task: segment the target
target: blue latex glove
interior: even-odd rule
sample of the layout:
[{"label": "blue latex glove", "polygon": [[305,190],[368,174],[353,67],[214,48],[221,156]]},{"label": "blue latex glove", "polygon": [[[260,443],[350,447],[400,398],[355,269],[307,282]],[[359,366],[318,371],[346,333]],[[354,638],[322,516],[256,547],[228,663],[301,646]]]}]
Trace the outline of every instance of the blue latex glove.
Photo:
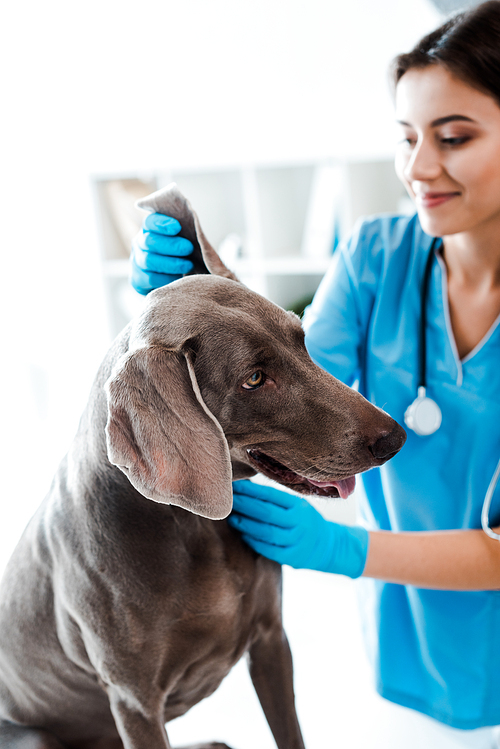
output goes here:
[{"label": "blue latex glove", "polygon": [[155,289],[168,284],[176,280],[192,270],[194,264],[187,258],[193,250],[193,245],[188,239],[176,236],[181,229],[181,225],[176,219],[157,213],[147,214],[143,224],[143,228],[135,237],[132,244],[131,267],[131,283],[135,290],[144,295]]},{"label": "blue latex glove", "polygon": [[353,578],[360,576],[365,566],[369,542],[369,533],[360,526],[351,527],[328,521],[304,498],[281,491],[272,487],[257,484],[250,481],[233,482],[233,511],[228,518],[229,525],[241,532],[246,543],[259,553],[282,564],[287,564],[293,567],[343,574]]}]

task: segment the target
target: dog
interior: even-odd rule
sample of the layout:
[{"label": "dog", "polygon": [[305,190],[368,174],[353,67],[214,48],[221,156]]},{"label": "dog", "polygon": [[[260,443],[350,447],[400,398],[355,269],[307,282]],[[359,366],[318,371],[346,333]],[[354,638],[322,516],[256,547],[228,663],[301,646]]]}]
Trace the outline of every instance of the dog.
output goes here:
[{"label": "dog", "polygon": [[[187,200],[172,186],[141,200],[142,207],[175,216],[193,243],[198,272],[150,293],[144,311],[115,339],[98,373],[74,441],[56,474],[47,496],[27,527],[7,567],[0,589],[0,748],[19,749],[169,749],[165,724],[211,694],[239,659],[247,653],[252,681],[279,749],[304,749],[294,704],[292,661],[281,619],[281,566],[253,552],[224,520],[232,508],[232,481],[261,473],[300,493],[328,497],[345,496],[352,490],[353,476],[393,457],[405,442],[405,431],[385,413],[316,366],[307,354],[300,319],[241,285],[207,241]],[[224,749],[217,741],[190,749]]]}]

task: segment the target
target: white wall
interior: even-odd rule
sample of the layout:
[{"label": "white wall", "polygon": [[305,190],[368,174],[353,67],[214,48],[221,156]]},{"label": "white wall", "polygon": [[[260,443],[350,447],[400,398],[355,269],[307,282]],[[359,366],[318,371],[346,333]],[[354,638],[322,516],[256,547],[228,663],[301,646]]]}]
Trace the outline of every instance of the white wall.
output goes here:
[{"label": "white wall", "polygon": [[364,158],[391,154],[393,143],[391,103],[386,82],[386,66],[393,55],[409,47],[440,20],[428,0],[210,0],[88,0],[78,3],[67,0],[17,1],[4,8],[0,25],[0,67],[2,75],[0,134],[1,277],[2,395],[0,529],[0,569],[26,522],[45,493],[51,477],[72,436],[98,364],[108,344],[89,176],[94,173],[139,171],[170,166],[199,166],[249,162],[279,162],[338,155]]}]

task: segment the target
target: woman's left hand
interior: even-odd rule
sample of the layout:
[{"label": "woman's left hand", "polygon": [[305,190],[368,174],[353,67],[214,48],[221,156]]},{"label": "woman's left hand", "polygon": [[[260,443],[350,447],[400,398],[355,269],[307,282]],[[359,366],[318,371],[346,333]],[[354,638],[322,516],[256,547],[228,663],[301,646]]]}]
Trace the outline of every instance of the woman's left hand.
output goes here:
[{"label": "woman's left hand", "polygon": [[288,564],[293,567],[317,570],[357,577],[362,574],[366,560],[369,538],[368,533],[364,528],[346,526],[328,521],[308,502],[302,497],[267,486],[247,481],[233,482],[233,511],[228,519],[230,525],[241,532],[246,543],[259,553],[281,564]]}]

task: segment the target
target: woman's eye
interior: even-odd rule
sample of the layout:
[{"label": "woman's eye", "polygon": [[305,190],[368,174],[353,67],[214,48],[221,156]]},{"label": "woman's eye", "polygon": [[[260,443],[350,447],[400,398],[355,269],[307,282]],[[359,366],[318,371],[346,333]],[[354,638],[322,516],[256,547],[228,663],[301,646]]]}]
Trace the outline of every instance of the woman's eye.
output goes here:
[{"label": "woman's eye", "polygon": [[248,390],[252,390],[257,388],[261,386],[265,381],[265,377],[264,373],[260,370],[258,370],[251,375],[245,382],[242,387]]},{"label": "woman's eye", "polygon": [[415,146],[416,144],[416,139],[408,137],[406,137],[401,139],[398,143],[398,145],[403,147],[404,148],[411,148]]},{"label": "woman's eye", "polygon": [[456,137],[442,138],[441,142],[445,145],[450,146],[458,146],[463,144],[471,139],[467,136],[459,136],[461,137]]}]

